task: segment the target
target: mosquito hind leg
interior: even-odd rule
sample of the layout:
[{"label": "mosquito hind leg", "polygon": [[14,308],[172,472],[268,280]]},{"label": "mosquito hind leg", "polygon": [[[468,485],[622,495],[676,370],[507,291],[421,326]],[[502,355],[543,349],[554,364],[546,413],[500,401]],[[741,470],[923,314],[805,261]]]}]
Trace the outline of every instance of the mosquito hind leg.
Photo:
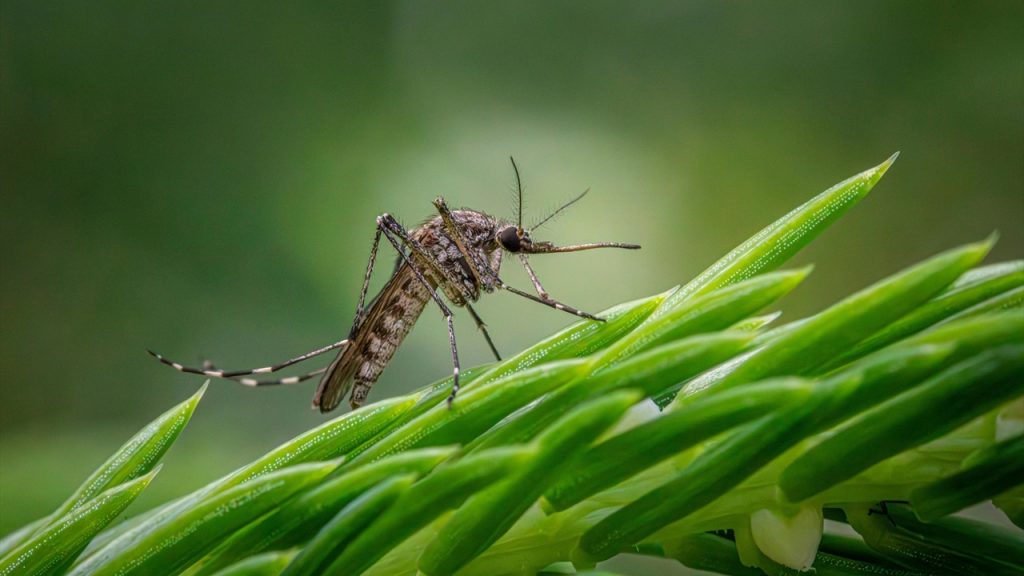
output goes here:
[{"label": "mosquito hind leg", "polygon": [[203,362],[204,368],[189,367],[171,360],[151,350],[146,351],[159,361],[181,372],[200,375],[215,378],[234,380],[252,375],[272,373],[346,345],[350,340],[345,339],[271,366],[245,370],[227,371],[217,369],[208,361]]},{"label": "mosquito hind leg", "polygon": [[245,386],[256,387],[297,384],[323,374],[328,368],[321,368],[301,375],[269,380],[260,380],[244,377],[233,377],[229,379],[237,382]]}]

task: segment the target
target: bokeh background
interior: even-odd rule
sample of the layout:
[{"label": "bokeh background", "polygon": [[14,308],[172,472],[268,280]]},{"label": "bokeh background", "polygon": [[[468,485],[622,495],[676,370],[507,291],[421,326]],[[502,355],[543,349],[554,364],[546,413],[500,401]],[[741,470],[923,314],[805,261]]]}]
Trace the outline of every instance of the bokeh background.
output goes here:
[{"label": "bokeh background", "polygon": [[[900,159],[871,196],[797,259],[818,265],[812,278],[782,305],[789,319],[799,317],[929,254],[1000,231],[991,261],[1024,256],[1024,4],[1017,2],[787,2],[766,7],[745,2],[143,2],[3,1],[0,16],[0,254],[0,298],[0,534],[47,512],[140,425],[196,390],[202,380],[175,373],[146,356],[147,346],[189,363],[207,357],[228,368],[264,365],[339,339],[348,330],[378,213],[388,210],[412,226],[431,214],[433,197],[511,218],[513,176],[507,157],[514,154],[525,178],[527,223],[590,186],[591,195],[538,235],[558,242],[616,240],[642,243],[642,252],[605,252],[537,257],[534,265],[552,295],[592,311],[683,283],[756,230],[817,192],[902,150]],[[256,391],[215,381],[142,506],[208,481],[324,419],[308,408],[315,384]],[[375,389],[372,400],[411,390],[450,371],[444,324],[429,308]],[[478,304],[501,350],[509,354],[571,322],[571,318],[504,293]],[[490,360],[469,316],[456,318],[464,365]],[[530,282],[512,259],[505,276],[526,289]]]}]

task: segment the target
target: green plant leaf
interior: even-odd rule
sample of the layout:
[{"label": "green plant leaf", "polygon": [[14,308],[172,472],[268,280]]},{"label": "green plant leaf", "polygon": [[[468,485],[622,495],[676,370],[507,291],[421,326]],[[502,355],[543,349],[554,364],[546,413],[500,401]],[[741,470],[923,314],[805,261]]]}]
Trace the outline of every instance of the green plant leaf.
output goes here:
[{"label": "green plant leaf", "polygon": [[659,316],[650,318],[631,332],[595,356],[592,361],[594,365],[604,369],[626,356],[681,337],[723,329],[772,303],[791,291],[807,277],[811,269],[807,267],[799,270],[777,272],[761,275],[678,303],[670,310],[660,307],[656,311]]},{"label": "green plant leaf", "polygon": [[132,518],[99,535],[86,551],[86,557],[142,524],[168,517],[183,507],[188,508],[209,495],[232,487],[266,473],[290,465],[329,459],[345,454],[366,441],[410,409],[416,403],[416,395],[382,400],[362,409],[344,414],[306,432],[270,451],[260,458],[209,484],[187,495]]},{"label": "green plant leaf", "polygon": [[968,359],[935,376],[922,385],[899,395],[852,419],[827,438],[791,463],[780,477],[780,487],[790,501],[799,502],[856,474],[872,465],[907,449],[939,437],[992,408],[1024,392],[1024,344],[1004,346]]},{"label": "green plant leaf", "polygon": [[[839,218],[850,208],[866,196],[898,157],[898,152],[881,164],[841,182],[816,196],[766,227],[734,249],[679,290],[668,297],[661,307],[666,310],[674,308],[678,302],[732,284],[773,269],[783,264]],[[660,311],[656,311],[652,317],[660,316]]]},{"label": "green plant leaf", "polygon": [[1009,576],[1021,573],[1019,560],[1024,551],[1024,540],[1019,533],[964,519],[950,518],[927,524],[917,521],[912,512],[897,504],[889,504],[882,508],[876,508],[868,504],[844,506],[845,518],[871,548],[903,567],[929,574],[954,574],[968,576]]},{"label": "green plant leaf", "polygon": [[788,326],[778,328],[773,336],[766,335],[764,345],[735,365],[714,381],[689,383],[675,400],[677,404],[692,401],[695,394],[707,392],[713,387],[717,391],[748,382],[779,375],[807,375],[817,373],[829,360],[925,302],[947,286],[986,255],[995,239],[991,239],[942,253],[874,284],[846,298],[818,314]]},{"label": "green plant leaf", "polygon": [[971,281],[955,284],[948,290],[867,338],[854,345],[848,352],[837,355],[822,368],[826,370],[843,364],[938,323],[974,306],[1000,296],[1024,285],[1024,262],[1017,261],[988,267],[985,274],[972,277]]},{"label": "green plant leaf", "polygon": [[423,475],[454,455],[457,449],[452,447],[411,450],[350,470],[337,469],[318,485],[295,496],[284,503],[276,510],[243,528],[205,558],[197,563],[186,573],[190,576],[204,576],[226,566],[247,555],[269,549],[281,549],[307,541],[342,508],[369,488],[399,474]]},{"label": "green plant leaf", "polygon": [[344,546],[344,550],[324,574],[354,576],[360,574],[382,557],[385,553],[404,541],[446,511],[458,507],[474,493],[505,477],[534,458],[537,453],[536,447],[501,447],[472,454],[463,459],[440,467],[405,491],[398,500],[373,522],[347,542],[338,542],[339,548]]},{"label": "green plant leaf", "polygon": [[483,432],[519,407],[527,404],[543,394],[577,377],[585,367],[585,360],[575,359],[547,363],[519,372],[514,372],[496,380],[473,388],[460,395],[450,407],[444,403],[438,404],[390,433],[345,464],[345,468],[361,465],[410,448],[434,445],[442,445],[466,441]]},{"label": "green plant leaf", "polygon": [[408,474],[390,478],[373,487],[347,505],[329,522],[322,528],[312,541],[307,544],[282,573],[282,576],[315,576],[331,571],[330,564],[343,548],[343,544],[352,540],[356,535],[399,498],[415,482],[415,475]]},{"label": "green plant leaf", "polygon": [[151,422],[125,443],[78,488],[51,516],[51,522],[56,521],[70,511],[90,500],[105,490],[142,475],[153,469],[187,424],[207,387],[205,383],[200,389],[188,399],[167,411]]},{"label": "green plant leaf", "polygon": [[948,477],[915,489],[910,497],[915,513],[923,521],[928,522],[996,496],[1024,482],[1024,435],[1019,435],[993,445],[974,455],[964,462],[964,469]]},{"label": "green plant leaf", "polygon": [[255,555],[218,571],[214,576],[278,576],[292,559],[297,551],[285,551],[283,552],[272,552]]},{"label": "green plant leaf", "polygon": [[619,389],[634,388],[643,390],[645,394],[651,395],[685,379],[738,353],[752,339],[750,334],[725,332],[696,336],[667,344],[628,359],[599,374],[577,379],[552,392],[526,410],[511,416],[470,442],[466,449],[470,451],[501,445],[528,441],[537,433],[556,419],[590,398]]},{"label": "green plant leaf", "polygon": [[744,388],[709,396],[693,403],[684,410],[667,413],[610,438],[587,450],[572,474],[567,474],[544,494],[551,510],[564,510],[599,492],[635,475],[665,459],[725,431],[784,406],[805,400],[811,395],[812,384],[803,380],[787,378],[762,382]]},{"label": "green plant leaf", "polygon": [[416,397],[404,396],[376,402],[362,409],[349,412],[300,435],[269,452],[259,459],[228,476],[227,481],[216,487],[221,490],[293,464],[328,460],[347,454],[386,427],[394,420],[410,409],[416,403]]},{"label": "green plant leaf", "polygon": [[159,470],[159,466],[145,474],[112,487],[86,502],[75,506],[0,559],[0,576],[23,575],[39,576],[60,573],[86,545],[91,538],[115,518],[142,492]]},{"label": "green plant leaf", "polygon": [[[948,350],[932,345],[894,352],[893,358],[879,356],[862,362],[815,385],[806,401],[784,406],[738,429],[701,453],[668,481],[595,524],[582,537],[575,558],[587,562],[606,559],[624,547],[634,544],[661,528],[706,506],[796,444],[847,416],[849,411],[868,402],[874,395],[864,391],[882,391],[896,383],[907,386],[925,377],[948,356]],[[673,407],[686,412],[696,401]]]},{"label": "green plant leaf", "polygon": [[160,574],[174,574],[197,560],[236,530],[276,507],[288,497],[320,480],[338,464],[333,462],[298,465],[263,475],[221,492],[215,492],[187,507],[181,507],[166,517],[158,517],[140,525],[116,539],[75,568],[71,574],[76,576],[95,575]]},{"label": "green plant leaf", "polygon": [[1024,308],[1024,287],[1020,287],[1005,292],[975,305],[949,317],[946,321],[952,321],[1000,311]]},{"label": "green plant leaf", "polygon": [[551,482],[575,463],[582,449],[617,421],[627,409],[643,397],[641,393],[629,390],[617,391],[586,403],[572,411],[540,435],[535,442],[538,451],[532,460],[513,472],[502,482],[478,493],[469,499],[442,528],[420,557],[419,568],[422,573],[432,576],[450,575],[468,563],[495,542],[536,500]]}]

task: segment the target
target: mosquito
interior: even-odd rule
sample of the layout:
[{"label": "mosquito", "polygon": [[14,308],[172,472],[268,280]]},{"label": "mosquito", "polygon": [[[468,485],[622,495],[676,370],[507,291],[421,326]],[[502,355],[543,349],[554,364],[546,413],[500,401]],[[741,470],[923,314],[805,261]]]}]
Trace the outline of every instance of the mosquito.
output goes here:
[{"label": "mosquito", "polygon": [[[157,360],[182,372],[236,381],[247,386],[289,385],[321,376],[313,401],[313,408],[328,412],[336,408],[347,393],[353,410],[363,405],[371,389],[431,299],[440,310],[446,322],[453,366],[452,390],[447,400],[450,407],[458,392],[460,367],[452,312],[442,295],[453,305],[467,309],[496,359],[502,360],[483,321],[471,305],[483,294],[504,290],[546,306],[592,321],[604,321],[596,316],[552,299],[543,287],[528,260],[528,255],[574,252],[603,248],[639,249],[640,245],[612,242],[602,242],[561,246],[531,239],[532,232],[584,197],[589,189],[560,207],[529,229],[522,226],[522,182],[515,160],[511,159],[516,180],[517,222],[513,224],[479,211],[464,209],[451,210],[441,196],[432,201],[438,214],[414,229],[406,230],[392,215],[385,213],[377,217],[375,233],[353,323],[347,338],[277,364],[261,368],[232,371],[220,370],[208,362],[201,368],[185,366],[149,350]],[[399,254],[391,278],[367,306],[366,297],[382,235]],[[536,295],[507,285],[498,274],[505,253],[516,255],[533,284]],[[275,372],[337,349],[337,357],[327,366],[302,375],[272,380],[261,380],[251,377]]]}]

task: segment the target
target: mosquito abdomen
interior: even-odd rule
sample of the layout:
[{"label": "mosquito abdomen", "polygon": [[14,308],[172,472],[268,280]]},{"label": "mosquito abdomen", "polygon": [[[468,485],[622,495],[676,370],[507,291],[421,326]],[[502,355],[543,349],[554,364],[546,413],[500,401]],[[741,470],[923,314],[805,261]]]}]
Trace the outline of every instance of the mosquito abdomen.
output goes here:
[{"label": "mosquito abdomen", "polygon": [[324,376],[315,404],[323,413],[336,407],[346,392],[351,388],[350,400],[353,408],[363,404],[369,392],[422,312],[430,296],[427,290],[408,266],[400,266],[370,307],[364,320],[350,338],[351,344],[342,351],[339,359]]}]

